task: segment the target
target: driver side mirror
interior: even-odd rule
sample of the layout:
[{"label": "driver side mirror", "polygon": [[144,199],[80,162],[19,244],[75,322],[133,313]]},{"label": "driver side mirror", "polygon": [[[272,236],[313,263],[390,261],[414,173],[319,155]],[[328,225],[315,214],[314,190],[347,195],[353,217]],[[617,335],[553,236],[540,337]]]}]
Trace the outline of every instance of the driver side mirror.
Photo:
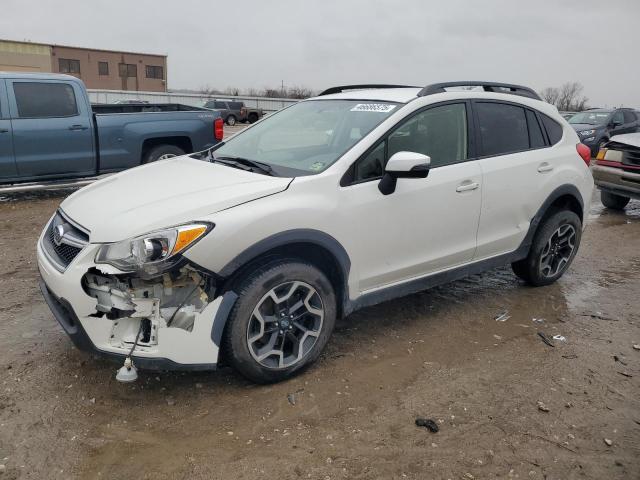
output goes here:
[{"label": "driver side mirror", "polygon": [[379,191],[384,195],[388,195],[394,192],[396,188],[398,178],[426,178],[429,172],[431,160],[429,156],[414,152],[404,151],[400,151],[391,156],[388,161],[385,168],[385,172],[378,186]]}]

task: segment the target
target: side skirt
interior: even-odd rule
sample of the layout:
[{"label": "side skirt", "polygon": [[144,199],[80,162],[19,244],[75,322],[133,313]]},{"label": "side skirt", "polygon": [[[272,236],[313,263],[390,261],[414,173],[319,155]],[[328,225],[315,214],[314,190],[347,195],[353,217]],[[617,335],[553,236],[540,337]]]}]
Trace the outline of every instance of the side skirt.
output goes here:
[{"label": "side skirt", "polygon": [[359,309],[422,291],[433,287],[451,282],[498,267],[503,266],[522,259],[527,256],[529,249],[529,245],[523,245],[514,252],[506,254],[458,267],[449,270],[413,280],[365,294],[353,301],[349,301],[345,307],[345,316]]}]

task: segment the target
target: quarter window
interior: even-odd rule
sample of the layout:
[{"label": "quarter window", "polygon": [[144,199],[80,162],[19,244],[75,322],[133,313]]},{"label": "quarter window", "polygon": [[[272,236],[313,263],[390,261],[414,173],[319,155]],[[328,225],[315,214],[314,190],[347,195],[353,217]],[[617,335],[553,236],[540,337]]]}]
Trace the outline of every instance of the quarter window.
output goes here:
[{"label": "quarter window", "polygon": [[69,59],[59,58],[59,72],[62,73],[80,74],[80,61],[75,59]]},{"label": "quarter window", "polygon": [[101,75],[109,75],[109,66],[108,62],[98,62],[98,74]]},{"label": "quarter window", "polygon": [[476,103],[483,156],[493,156],[522,151],[529,149],[529,136],[524,108],[512,105],[490,102],[479,102]]},{"label": "quarter window", "polygon": [[544,114],[540,114],[541,119],[548,136],[551,146],[557,143],[561,140],[563,133],[563,129],[561,125],[557,122]]},{"label": "quarter window", "polygon": [[24,118],[39,118],[62,117],[74,116],[78,114],[76,99],[72,86],[68,84],[60,83],[26,82],[15,82],[13,86],[19,117]]}]

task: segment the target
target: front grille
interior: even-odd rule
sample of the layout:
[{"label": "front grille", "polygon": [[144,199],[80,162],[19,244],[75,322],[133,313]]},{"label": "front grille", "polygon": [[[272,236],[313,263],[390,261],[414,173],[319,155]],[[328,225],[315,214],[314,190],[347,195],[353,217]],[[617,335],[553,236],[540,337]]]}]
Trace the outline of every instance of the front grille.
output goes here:
[{"label": "front grille", "polygon": [[88,243],[89,239],[87,232],[83,230],[69,220],[59,211],[53,218],[47,228],[43,238],[43,247],[50,260],[59,271],[64,271],[73,260]]}]

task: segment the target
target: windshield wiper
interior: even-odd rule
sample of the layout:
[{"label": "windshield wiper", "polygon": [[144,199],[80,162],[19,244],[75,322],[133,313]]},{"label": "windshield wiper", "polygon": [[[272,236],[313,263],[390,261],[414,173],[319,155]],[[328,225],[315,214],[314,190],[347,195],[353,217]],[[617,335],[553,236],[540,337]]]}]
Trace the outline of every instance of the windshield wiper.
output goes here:
[{"label": "windshield wiper", "polygon": [[212,160],[215,162],[220,161],[220,163],[231,164],[236,164],[251,167],[247,170],[258,170],[266,175],[275,176],[275,174],[272,167],[265,163],[256,161],[241,157],[229,156],[224,156],[218,157],[212,156]]}]

